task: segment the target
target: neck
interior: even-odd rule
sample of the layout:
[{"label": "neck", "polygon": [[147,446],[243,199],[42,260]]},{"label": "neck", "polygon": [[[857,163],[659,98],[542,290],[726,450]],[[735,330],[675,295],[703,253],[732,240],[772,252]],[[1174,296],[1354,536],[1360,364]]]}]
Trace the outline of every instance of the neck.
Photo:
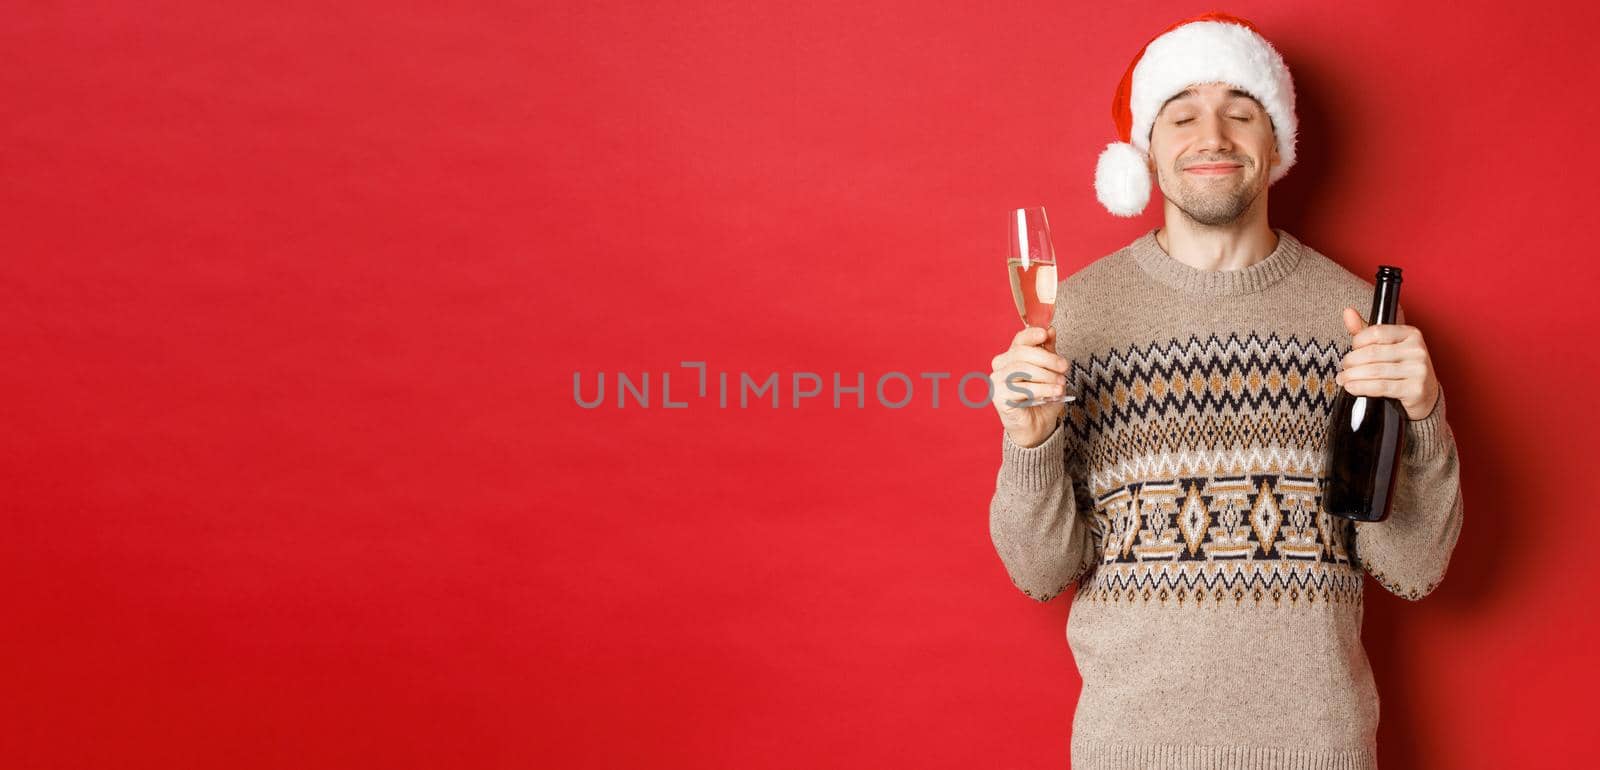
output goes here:
[{"label": "neck", "polygon": [[1163,250],[1173,258],[1198,270],[1219,271],[1244,269],[1263,260],[1277,248],[1278,237],[1268,224],[1264,206],[1254,206],[1237,220],[1226,225],[1212,226],[1195,222],[1168,201],[1164,225],[1156,234],[1156,240]]}]

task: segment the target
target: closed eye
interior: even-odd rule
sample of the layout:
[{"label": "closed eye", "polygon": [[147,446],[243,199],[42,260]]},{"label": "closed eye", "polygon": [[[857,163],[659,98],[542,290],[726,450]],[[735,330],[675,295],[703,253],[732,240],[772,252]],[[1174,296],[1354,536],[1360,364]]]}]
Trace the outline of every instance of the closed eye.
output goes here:
[{"label": "closed eye", "polygon": [[[1235,120],[1242,122],[1249,122],[1253,119],[1249,116],[1230,116]],[[1186,118],[1174,121],[1174,125],[1183,125],[1193,121],[1193,118]]]}]

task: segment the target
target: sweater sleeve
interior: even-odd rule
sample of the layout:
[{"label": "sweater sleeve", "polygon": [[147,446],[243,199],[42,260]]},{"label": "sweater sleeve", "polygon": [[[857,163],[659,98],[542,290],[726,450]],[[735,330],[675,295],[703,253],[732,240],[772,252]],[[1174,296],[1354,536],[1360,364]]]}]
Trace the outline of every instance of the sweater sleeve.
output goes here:
[{"label": "sweater sleeve", "polygon": [[1446,421],[1444,395],[1442,391],[1431,415],[1409,422],[1390,516],[1383,522],[1354,522],[1357,557],[1364,569],[1387,590],[1409,600],[1419,600],[1433,591],[1442,581],[1463,523],[1463,503],[1459,482],[1459,459],[1454,435]]},{"label": "sweater sleeve", "polygon": [[1038,447],[1024,448],[1003,434],[1002,461],[990,510],[990,530],[992,542],[1013,583],[1028,596],[1043,603],[1060,594],[1085,571],[1094,552],[1093,535],[1087,522],[1080,516],[1071,476],[1066,470],[1066,427],[1059,423],[1049,438]]}]

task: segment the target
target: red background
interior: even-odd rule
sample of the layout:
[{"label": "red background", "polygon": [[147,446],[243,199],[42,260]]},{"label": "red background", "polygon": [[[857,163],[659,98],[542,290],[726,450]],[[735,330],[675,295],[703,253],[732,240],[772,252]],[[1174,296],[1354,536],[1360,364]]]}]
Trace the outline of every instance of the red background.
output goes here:
[{"label": "red background", "polygon": [[[10,4],[0,17],[5,255],[0,265],[4,688],[0,756],[8,767],[1064,767],[1078,680],[1063,634],[1068,599],[1038,605],[1012,588],[988,539],[987,512],[1001,438],[994,413],[953,404],[831,409],[825,395],[798,408],[718,409],[706,399],[679,410],[575,406],[572,375],[674,371],[686,359],[731,373],[858,372],[984,371],[1015,328],[996,260],[1005,208],[1046,204],[1071,269],[1118,248],[1159,221],[1159,200],[1136,222],[1109,217],[1092,199],[1091,167],[1112,131],[1108,100],[1132,53],[1155,31],[1203,7],[1150,2],[1123,10],[1058,3],[588,3]],[[1407,320],[1425,330],[1461,449],[1467,525],[1439,592],[1413,605],[1368,584],[1366,639],[1383,698],[1380,746],[1385,767],[1568,767],[1589,756],[1596,685],[1593,610],[1596,268],[1592,225],[1598,78],[1590,57],[1600,15],[1590,3],[1513,17],[1497,3],[1234,4],[1284,51],[1301,90],[1301,164],[1271,192],[1272,221],[1363,276],[1385,261],[1405,266]]]}]

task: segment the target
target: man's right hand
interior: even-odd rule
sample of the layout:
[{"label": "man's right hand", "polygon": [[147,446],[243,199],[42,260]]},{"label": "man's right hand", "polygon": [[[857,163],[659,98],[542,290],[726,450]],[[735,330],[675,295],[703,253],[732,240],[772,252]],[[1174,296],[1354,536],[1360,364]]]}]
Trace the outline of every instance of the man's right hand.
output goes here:
[{"label": "man's right hand", "polygon": [[[1012,388],[1026,390],[1033,399],[1063,394],[1065,390],[1067,361],[1054,352],[1055,328],[1027,327],[1017,333],[1008,349],[992,359],[993,371],[991,375],[992,401],[1011,440],[1024,448],[1041,445],[1054,432],[1065,403],[1042,403],[1026,406],[1025,396]],[[1016,384],[1008,386],[1007,377],[1012,377]]]}]

